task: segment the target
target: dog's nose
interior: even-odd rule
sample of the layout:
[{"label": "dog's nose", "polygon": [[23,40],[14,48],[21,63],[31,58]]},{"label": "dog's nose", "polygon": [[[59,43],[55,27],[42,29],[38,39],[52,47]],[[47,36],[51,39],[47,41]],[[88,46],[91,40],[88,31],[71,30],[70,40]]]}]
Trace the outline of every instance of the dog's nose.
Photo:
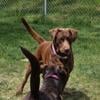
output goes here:
[{"label": "dog's nose", "polygon": [[65,49],[65,53],[70,53],[70,49]]}]

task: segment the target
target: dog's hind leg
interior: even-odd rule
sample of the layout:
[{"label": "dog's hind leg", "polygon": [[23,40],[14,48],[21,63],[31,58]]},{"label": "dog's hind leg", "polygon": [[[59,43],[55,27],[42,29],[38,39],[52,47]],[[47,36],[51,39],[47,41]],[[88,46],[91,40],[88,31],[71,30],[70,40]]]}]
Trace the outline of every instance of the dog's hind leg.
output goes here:
[{"label": "dog's hind leg", "polygon": [[31,72],[31,65],[28,65],[27,70],[26,68],[26,72],[24,78],[22,82],[18,88],[16,94],[17,95],[18,95],[22,94],[24,87],[26,83]]}]

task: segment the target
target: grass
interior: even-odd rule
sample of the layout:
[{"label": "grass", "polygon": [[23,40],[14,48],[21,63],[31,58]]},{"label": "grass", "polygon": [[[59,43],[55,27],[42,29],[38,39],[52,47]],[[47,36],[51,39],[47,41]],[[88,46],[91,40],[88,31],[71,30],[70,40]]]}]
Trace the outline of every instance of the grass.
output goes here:
[{"label": "grass", "polygon": [[[20,19],[23,15],[27,20],[45,39],[50,40],[50,35],[48,32],[49,29],[55,27],[71,27],[75,28],[79,30],[77,42],[73,43],[73,49],[75,62],[75,66],[67,85],[66,86],[65,91],[63,95],[64,96],[64,100],[68,99],[69,100],[99,100],[100,98],[100,46],[100,42],[99,44],[100,38],[100,12],[99,7],[98,5],[94,6],[91,6],[95,3],[89,1],[89,5],[86,5],[84,1],[82,0],[76,0],[72,0],[72,3],[68,3],[67,7],[64,5],[62,6],[69,10],[66,10],[62,9],[59,14],[59,8],[57,5],[56,10],[57,10],[55,14],[49,13],[49,15],[45,18],[42,16],[38,14],[32,15],[32,13],[30,9],[26,7],[26,8],[30,10],[26,10],[24,9],[21,14],[20,12],[22,11],[18,10],[18,14],[17,12],[15,4],[18,4],[18,7],[20,7],[22,2],[20,2],[20,4],[17,2],[10,5],[11,0],[10,0],[9,4],[7,0],[8,6],[5,7],[7,8],[2,8],[0,11],[0,100],[21,100],[28,91],[29,89],[29,82],[25,88],[24,93],[23,95],[16,97],[15,95],[16,89],[19,83],[22,81],[24,73],[25,65],[26,67],[27,62],[23,62],[22,60],[24,57],[21,52],[19,47],[20,45],[29,49],[30,51],[35,52],[36,49],[38,45],[36,41],[34,41],[24,28],[20,20]],[[28,3],[31,9],[32,6],[33,5]],[[58,4],[60,4],[60,0],[57,0]],[[99,0],[95,1],[99,4]],[[38,2],[35,4],[40,5]],[[2,2],[2,7],[4,6]],[[61,13],[63,14],[61,17]]]}]

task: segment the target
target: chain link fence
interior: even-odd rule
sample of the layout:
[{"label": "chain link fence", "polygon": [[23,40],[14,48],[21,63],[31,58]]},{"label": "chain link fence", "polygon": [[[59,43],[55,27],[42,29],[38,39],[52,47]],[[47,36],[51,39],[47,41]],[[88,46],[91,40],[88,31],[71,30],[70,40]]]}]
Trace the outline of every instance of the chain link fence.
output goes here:
[{"label": "chain link fence", "polygon": [[[79,20],[84,20],[85,22],[89,22],[89,21],[93,23],[98,22],[100,16],[100,1],[98,0],[0,0],[0,21],[5,20],[4,18],[14,17],[18,18],[24,16],[46,16],[44,17],[49,16],[53,16],[54,19],[56,19],[58,18],[58,20],[62,19],[60,20],[68,19],[68,22],[75,22],[76,25],[75,19],[76,21]],[[78,22],[81,23],[81,22],[82,21]]]}]

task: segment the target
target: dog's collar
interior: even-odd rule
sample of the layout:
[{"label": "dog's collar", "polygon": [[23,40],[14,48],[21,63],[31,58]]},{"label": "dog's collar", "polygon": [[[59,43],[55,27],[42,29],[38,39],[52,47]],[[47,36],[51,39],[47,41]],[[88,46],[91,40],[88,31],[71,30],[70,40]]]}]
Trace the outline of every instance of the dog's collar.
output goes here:
[{"label": "dog's collar", "polygon": [[61,56],[57,54],[53,44],[53,42],[51,46],[53,52],[53,56],[54,55],[60,59],[67,59],[69,57],[65,56]]}]

